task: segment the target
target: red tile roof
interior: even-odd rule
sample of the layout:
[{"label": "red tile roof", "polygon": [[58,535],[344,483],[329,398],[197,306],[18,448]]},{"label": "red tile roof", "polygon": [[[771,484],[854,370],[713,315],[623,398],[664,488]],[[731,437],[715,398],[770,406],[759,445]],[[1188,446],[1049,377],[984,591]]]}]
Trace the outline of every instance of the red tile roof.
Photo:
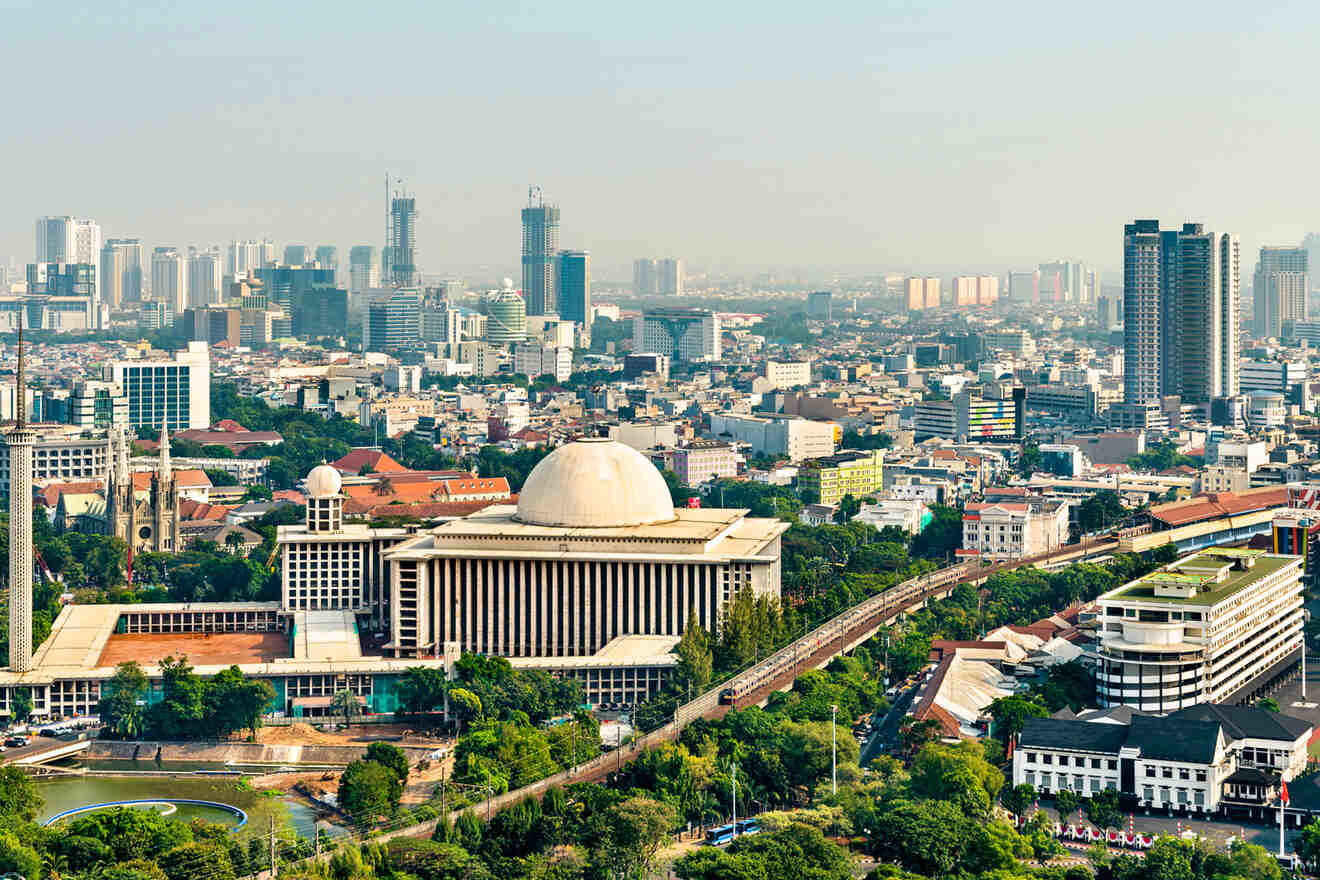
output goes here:
[{"label": "red tile roof", "polygon": [[403,516],[424,519],[466,516],[496,504],[504,504],[508,501],[461,501],[439,502],[387,503],[372,502],[353,498],[348,498],[344,506],[345,513],[373,518],[392,516]]},{"label": "red tile roof", "polygon": [[1214,493],[1196,496],[1190,499],[1152,506],[1149,510],[1149,517],[1171,527],[1186,525],[1222,517],[1286,506],[1288,502],[1288,491],[1286,486],[1271,486],[1247,490],[1239,493]]},{"label": "red tile roof", "polygon": [[103,487],[103,481],[81,481],[50,484],[37,490],[35,498],[41,503],[51,508],[55,508],[61,495],[65,493],[82,494],[101,491]]},{"label": "red tile roof", "polygon": [[355,475],[359,474],[364,466],[369,465],[375,473],[406,472],[407,468],[380,450],[367,448],[355,448],[337,461],[331,462],[332,466],[346,474]]}]

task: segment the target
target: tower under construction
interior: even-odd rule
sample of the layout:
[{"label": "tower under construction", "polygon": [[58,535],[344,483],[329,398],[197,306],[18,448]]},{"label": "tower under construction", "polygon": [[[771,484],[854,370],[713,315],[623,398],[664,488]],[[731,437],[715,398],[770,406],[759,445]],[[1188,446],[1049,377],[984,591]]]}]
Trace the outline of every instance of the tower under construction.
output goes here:
[{"label": "tower under construction", "polygon": [[559,231],[560,209],[555,205],[545,203],[540,187],[533,185],[528,190],[528,205],[521,212],[523,233],[522,242],[522,292],[528,315],[555,315],[559,312],[556,284],[555,261],[559,246]]}]

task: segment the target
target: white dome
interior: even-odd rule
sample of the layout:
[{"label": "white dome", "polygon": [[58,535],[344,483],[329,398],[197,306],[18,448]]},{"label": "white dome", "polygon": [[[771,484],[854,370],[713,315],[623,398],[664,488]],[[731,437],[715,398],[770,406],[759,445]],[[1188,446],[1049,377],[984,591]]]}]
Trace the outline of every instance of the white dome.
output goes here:
[{"label": "white dome", "polygon": [[601,438],[578,439],[560,447],[536,465],[528,477],[519,496],[517,520],[531,524],[559,527],[592,528],[623,527],[672,521],[676,518],[669,490],[658,469],[635,449],[615,441]]},{"label": "white dome", "polygon": [[328,498],[339,494],[342,487],[342,478],[339,472],[333,467],[327,464],[322,464],[312,469],[306,479],[306,489],[309,496],[315,498]]}]

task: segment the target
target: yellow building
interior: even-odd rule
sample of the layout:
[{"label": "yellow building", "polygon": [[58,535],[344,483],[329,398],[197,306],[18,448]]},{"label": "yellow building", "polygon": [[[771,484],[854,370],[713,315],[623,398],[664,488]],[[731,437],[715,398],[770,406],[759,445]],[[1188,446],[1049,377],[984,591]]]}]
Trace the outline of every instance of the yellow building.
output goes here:
[{"label": "yellow building", "polygon": [[837,505],[846,494],[860,500],[883,489],[883,453],[878,451],[846,451],[826,458],[814,459],[803,463],[798,476],[799,488],[818,495],[820,504]]}]

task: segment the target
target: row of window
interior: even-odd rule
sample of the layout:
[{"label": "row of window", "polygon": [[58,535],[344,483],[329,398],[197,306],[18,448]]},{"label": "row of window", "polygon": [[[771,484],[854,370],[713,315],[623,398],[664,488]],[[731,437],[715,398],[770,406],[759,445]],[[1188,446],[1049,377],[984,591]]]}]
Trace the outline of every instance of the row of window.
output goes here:
[{"label": "row of window", "polygon": [[[1071,758],[1071,765],[1080,768],[1089,767],[1093,769],[1099,769],[1118,770],[1118,759],[1106,759],[1093,757],[1058,755],[1058,766],[1063,767],[1069,766]],[[1051,753],[1039,753],[1028,751],[1025,758],[1027,763],[1040,763],[1044,765],[1054,765],[1056,756]]]}]

